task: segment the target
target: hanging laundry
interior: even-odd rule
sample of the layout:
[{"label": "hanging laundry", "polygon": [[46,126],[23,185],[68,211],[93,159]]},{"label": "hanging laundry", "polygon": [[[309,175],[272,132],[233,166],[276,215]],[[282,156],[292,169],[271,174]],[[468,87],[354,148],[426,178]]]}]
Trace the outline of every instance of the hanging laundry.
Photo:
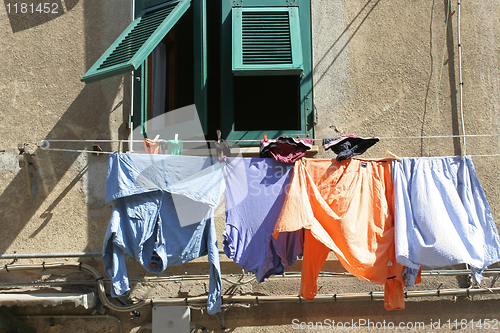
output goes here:
[{"label": "hanging laundry", "polygon": [[404,158],[399,162],[393,161],[393,175],[395,202],[396,244],[396,256],[399,263],[408,267],[406,271],[407,287],[411,287],[415,271],[422,266],[434,268],[464,263],[470,264],[476,283],[481,283],[482,272],[488,266],[500,260],[500,244],[498,232],[486,197],[478,179],[471,158],[467,156],[463,158],[459,157]]},{"label": "hanging laundry", "polygon": [[337,154],[336,160],[339,161],[345,160],[361,154],[365,152],[369,148],[379,141],[379,137],[362,138],[351,134],[336,138],[323,139],[323,146],[325,150],[330,149]]},{"label": "hanging laundry", "polygon": [[275,228],[275,236],[305,228],[305,232],[301,289],[300,295],[309,301],[315,298],[317,291],[317,278],[330,250],[333,250],[345,269],[357,277],[378,284],[385,284],[385,306],[387,310],[404,309],[403,272],[404,267],[396,263],[394,240],[393,191],[390,160],[366,161],[352,159],[340,162],[323,159],[308,159],[296,161],[291,183]]},{"label": "hanging laundry", "polygon": [[169,266],[180,265],[196,258],[207,255],[210,263],[210,276],[207,306],[208,312],[212,314],[220,311],[221,301],[221,278],[219,257],[214,220],[214,209],[218,204],[224,190],[223,163],[209,157],[133,154],[122,154],[112,153],[109,158],[106,188],[106,202],[116,201],[106,233],[103,248],[103,263],[107,274],[111,279],[111,292],[113,296],[125,295],[130,291],[125,261],[126,254],[138,259],[141,265],[150,272],[161,273]]},{"label": "hanging laundry", "polygon": [[158,141],[145,138],[144,140],[145,146],[145,150],[146,154],[158,154],[159,152],[160,144]]},{"label": "hanging laundry", "polygon": [[175,155],[182,155],[183,151],[183,141],[181,140],[168,140],[168,154]]},{"label": "hanging laundry", "polygon": [[158,154],[167,154],[168,152],[168,141],[163,139],[159,139],[157,140],[159,144]]},{"label": "hanging laundry", "polygon": [[307,150],[311,149],[314,141],[313,139],[301,138],[288,138],[280,137],[277,139],[261,140],[260,147],[260,157],[271,157],[278,161],[285,163],[293,163],[297,160],[305,156]]},{"label": "hanging laundry", "polygon": [[227,158],[227,165],[226,169],[227,179],[225,196],[226,214],[226,223],[224,233],[224,250],[227,256],[244,269],[254,272],[259,282],[272,275],[281,274],[293,263],[297,257],[302,255],[303,241],[303,231],[299,230],[293,233],[283,233],[276,239],[271,237],[285,197],[285,192],[289,184],[294,165],[281,163],[271,159],[261,158]]},{"label": "hanging laundry", "polygon": [[161,139],[152,140],[147,138],[144,139],[145,145],[145,153],[148,154],[166,154],[167,152],[168,143],[167,140]]}]

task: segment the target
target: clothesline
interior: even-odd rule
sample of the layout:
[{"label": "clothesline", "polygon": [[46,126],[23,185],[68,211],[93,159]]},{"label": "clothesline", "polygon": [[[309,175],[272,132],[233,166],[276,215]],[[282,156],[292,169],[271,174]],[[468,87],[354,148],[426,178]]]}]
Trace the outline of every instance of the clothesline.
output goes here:
[{"label": "clothesline", "polygon": [[[412,139],[445,138],[452,138],[475,137],[496,137],[500,136],[500,132],[499,134],[478,134],[456,135],[445,135],[423,136],[405,136],[383,137],[377,137],[382,140],[397,139]],[[137,143],[144,142],[144,140],[130,140],[108,139],[98,139],[94,140],[88,139],[52,139],[39,141],[36,143],[38,144],[45,141],[52,142],[92,142],[99,143],[97,142],[105,143],[110,142]],[[262,139],[248,139],[240,140],[234,139],[232,140],[225,140],[228,142],[260,142]],[[181,140],[184,142],[196,143],[213,142],[217,142],[217,140]],[[311,139],[315,141],[321,141],[324,139]]]},{"label": "clothesline", "polygon": [[[43,150],[47,150],[53,151],[72,152],[85,153],[104,154],[112,154],[116,152],[117,151],[110,152],[106,151],[102,151],[82,150],[70,149],[50,148],[48,148]],[[477,157],[496,157],[500,156],[500,154],[484,154],[482,155],[468,155],[466,156]],[[417,157],[423,157],[421,156],[414,156]],[[401,158],[405,158],[402,155]],[[387,157],[382,157],[385,158]]]},{"label": "clothesline", "polygon": [[[23,145],[28,146],[33,145],[44,150],[81,153],[112,154],[114,151],[102,151],[99,146],[99,150],[74,149],[62,148],[50,148],[50,142],[93,143],[107,143],[118,142],[119,144],[117,151],[121,151],[122,143],[141,143],[145,140],[129,140],[107,139],[97,139],[93,140],[89,139],[56,139],[52,140],[43,140],[35,142],[29,141]],[[378,137],[372,137],[379,140],[406,139],[456,138],[475,137],[498,137],[500,134],[471,134],[465,135],[446,135],[424,136]],[[218,140],[179,140],[185,143],[205,143],[218,142]],[[474,157],[493,157],[500,156],[500,152],[499,154],[485,154],[467,155]],[[227,140],[227,142],[260,142],[260,139],[249,139],[247,140]],[[316,142],[321,141],[324,139],[309,139]],[[392,154],[387,153],[392,157],[399,159]],[[266,140],[267,136],[265,136]]]}]

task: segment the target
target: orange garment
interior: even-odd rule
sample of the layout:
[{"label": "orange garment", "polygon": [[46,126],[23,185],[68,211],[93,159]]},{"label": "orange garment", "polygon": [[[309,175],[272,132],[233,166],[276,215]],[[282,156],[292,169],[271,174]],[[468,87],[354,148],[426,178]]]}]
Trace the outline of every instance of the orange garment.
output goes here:
[{"label": "orange garment", "polygon": [[302,264],[301,296],[308,300],[313,300],[317,292],[317,278],[330,250],[333,250],[345,269],[357,277],[378,284],[385,284],[385,306],[387,310],[404,309],[404,280],[401,274],[405,268],[397,263],[395,257],[392,172],[390,160],[366,161],[351,159],[339,162],[328,159],[306,159],[296,161],[294,171],[284,204],[274,230],[275,238],[281,232],[289,232],[305,228],[304,250]]},{"label": "orange garment", "polygon": [[159,150],[159,142],[157,142],[157,141],[145,138],[144,140],[145,144],[145,150],[146,154],[158,154]]}]

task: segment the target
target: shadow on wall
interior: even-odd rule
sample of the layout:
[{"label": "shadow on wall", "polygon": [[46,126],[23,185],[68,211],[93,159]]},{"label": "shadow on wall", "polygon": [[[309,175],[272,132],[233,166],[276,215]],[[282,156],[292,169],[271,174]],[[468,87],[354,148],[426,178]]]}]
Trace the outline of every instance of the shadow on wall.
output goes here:
[{"label": "shadow on wall", "polygon": [[13,33],[25,30],[43,24],[63,15],[75,7],[80,0],[53,0],[49,1],[45,0],[35,0],[31,1],[19,0],[4,0],[5,7]]},{"label": "shadow on wall", "polygon": [[[348,36],[347,40],[334,57],[333,59],[323,71],[323,73],[320,77],[315,79],[314,83],[315,87],[325,76],[329,71],[357,33],[373,11],[377,6],[381,0],[368,0],[357,14],[349,23],[335,41],[315,65],[313,69],[314,74],[326,59],[329,53],[333,51],[335,47],[341,40],[344,36]],[[370,4],[374,4],[370,7],[369,6]]]},{"label": "shadow on wall", "polygon": [[[0,253],[3,253],[18,236],[25,226],[47,199],[62,178],[74,163],[80,154],[71,152],[43,151],[39,148],[34,153],[39,168],[35,177],[37,191],[34,199],[29,199],[26,194],[24,180],[24,170],[20,170],[12,181],[0,196],[0,219],[3,228],[2,239],[0,246]],[[81,139],[87,137],[96,130],[96,120],[104,124],[108,124],[107,114],[100,107],[92,107],[96,102],[96,97],[100,94],[96,87],[86,86],[45,138],[46,140],[65,139]],[[34,237],[51,222],[52,211],[83,176],[88,166],[83,166],[74,179],[58,195],[45,211],[39,217],[44,221],[30,237]],[[113,88],[118,89],[119,85],[118,80]],[[103,140],[109,137],[98,137]],[[106,109],[110,109],[111,105],[107,105]],[[100,134],[106,132],[99,129]]]},{"label": "shadow on wall", "polygon": [[[439,111],[438,100],[437,100],[442,88],[441,78],[444,71],[444,66],[448,64],[448,70],[450,89],[450,97],[453,135],[460,135],[460,111],[457,96],[458,92],[457,87],[457,80],[455,58],[455,48],[453,18],[455,13],[452,9],[450,0],[443,0],[444,17],[447,17],[444,23],[448,24],[446,28],[446,48],[443,50],[444,54],[439,54],[438,57],[433,56],[433,40],[435,39],[433,26],[435,6],[435,1],[433,0],[430,13],[429,36],[430,73],[427,85],[424,104],[423,118],[421,132],[421,136],[432,135],[438,135],[439,133],[433,132],[434,120],[434,114]],[[429,96],[434,73],[435,60],[442,62],[438,64],[440,69],[437,75],[437,79],[434,80],[438,82],[435,88],[437,92],[435,98]],[[421,156],[429,156],[429,139],[422,138],[420,144]],[[456,137],[453,140],[454,154],[458,156],[462,154],[462,144],[460,138]],[[441,41],[438,40],[437,44],[439,49]],[[443,24],[440,20],[438,24]],[[449,56],[445,59],[446,54]]]},{"label": "shadow on wall", "polygon": [[[50,225],[54,209],[79,182],[83,177],[88,177],[90,183],[101,178],[102,168],[93,168],[91,164],[75,163],[77,159],[81,161],[80,153],[51,151],[44,151],[39,148],[34,153],[38,168],[36,173],[35,180],[37,189],[35,197],[31,199],[26,195],[24,179],[24,170],[20,170],[0,195],[0,219],[3,231],[0,246],[0,253],[4,253],[19,235],[32,218],[39,218],[41,222],[38,227],[29,237],[36,237],[46,226]],[[125,92],[130,91],[129,87],[123,86],[121,77],[109,78],[104,82],[85,85],[78,95],[53,127],[49,133],[44,139],[48,140],[65,139],[110,139],[109,119],[116,106],[112,105],[114,99],[108,96],[116,96],[119,90],[123,88]],[[104,51],[107,46],[101,42],[102,31],[91,22],[96,20],[96,13],[103,15],[99,8],[103,6],[105,1],[83,0],[84,22],[86,69],[90,68],[99,53]],[[23,18],[10,14],[9,19],[14,32],[30,28],[48,21],[27,20],[22,22]],[[74,169],[72,173],[73,179],[69,181],[59,193],[52,193],[70,168]],[[80,0],[63,0],[51,3],[65,3],[65,13],[78,4]],[[119,130],[121,136],[126,137],[125,123]],[[96,158],[103,159],[101,154],[100,157],[87,157],[86,162],[94,162]],[[102,181],[99,185],[92,184],[92,188],[100,187],[104,188]],[[42,213],[38,212],[42,206],[49,205]],[[52,202],[46,202],[51,196],[55,197]],[[119,105],[127,105],[127,102],[120,101]],[[131,111],[124,107],[124,114]],[[109,151],[109,147],[103,145],[103,149]],[[14,3],[4,0],[5,5]],[[104,196],[100,205],[104,207]],[[99,177],[92,175],[92,173],[99,173]]]}]

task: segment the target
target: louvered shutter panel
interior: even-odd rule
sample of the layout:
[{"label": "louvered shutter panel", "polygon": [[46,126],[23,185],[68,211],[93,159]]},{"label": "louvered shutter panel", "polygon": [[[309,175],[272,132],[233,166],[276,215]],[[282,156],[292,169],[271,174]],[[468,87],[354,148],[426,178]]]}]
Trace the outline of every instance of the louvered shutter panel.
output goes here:
[{"label": "louvered shutter panel", "polygon": [[276,7],[258,8],[252,7],[250,8],[233,8],[233,74],[238,75],[274,74],[281,75],[302,72],[303,66],[298,7]]},{"label": "louvered shutter panel", "polygon": [[156,7],[145,9],[126,29],[88,71],[81,79],[81,81],[88,83],[135,70],[139,68],[144,61],[188,9],[190,5],[190,0],[181,0],[179,1],[171,1]]}]

